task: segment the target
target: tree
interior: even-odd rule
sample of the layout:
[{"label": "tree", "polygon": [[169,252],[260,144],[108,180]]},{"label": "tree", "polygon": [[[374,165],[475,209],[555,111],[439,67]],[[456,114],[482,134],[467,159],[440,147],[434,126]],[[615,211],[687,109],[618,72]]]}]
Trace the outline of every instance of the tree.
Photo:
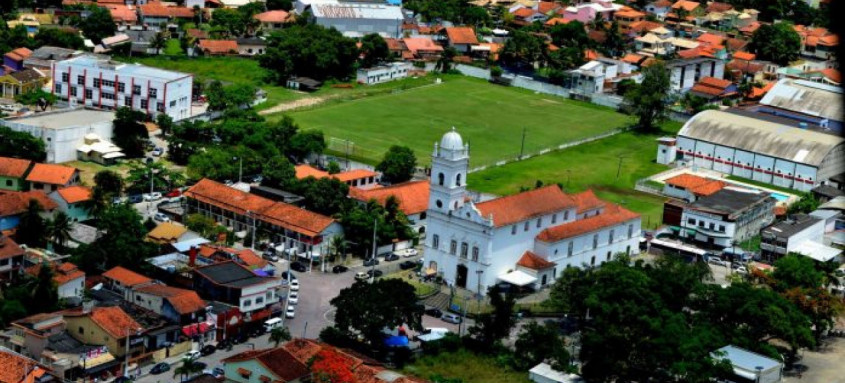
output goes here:
[{"label": "tree", "polygon": [[352,367],[348,359],[341,356],[333,349],[324,348],[316,354],[311,362],[311,370],[315,381],[319,383],[353,383],[358,381],[353,372]]},{"label": "tree", "polygon": [[31,301],[27,303],[30,313],[39,313],[55,311],[59,307],[58,302],[59,298],[56,284],[53,278],[54,274],[52,269],[48,264],[44,263],[40,266],[36,279],[36,283],[32,291],[32,297]]},{"label": "tree", "polygon": [[281,342],[291,340],[292,338],[288,328],[286,327],[276,327],[271,330],[269,340],[275,343],[275,347],[278,347]]},{"label": "tree", "polygon": [[338,162],[334,160],[330,160],[327,166],[327,172],[332,175],[337,174],[341,172],[341,168]]},{"label": "tree", "polygon": [[37,46],[54,46],[71,49],[82,49],[84,46],[84,41],[78,34],[71,31],[57,28],[39,28],[34,38]]},{"label": "tree", "polygon": [[174,369],[173,377],[180,376],[180,381],[184,381],[191,376],[197,373],[202,372],[204,367],[192,359],[188,358],[183,358],[181,366]]},{"label": "tree", "polygon": [[73,262],[89,273],[99,273],[115,266],[120,266],[135,269],[148,258],[158,254],[157,246],[144,240],[148,231],[142,223],[141,217],[133,206],[127,204],[109,205],[101,215],[97,223],[99,236],[93,243],[82,245],[72,251]]},{"label": "tree", "polygon": [[317,155],[322,154],[326,147],[325,139],[322,131],[312,130],[300,132],[293,136],[286,154],[293,157],[298,161],[302,161],[309,155],[313,154]]},{"label": "tree", "polygon": [[149,136],[146,128],[143,123],[146,117],[143,112],[134,110],[128,107],[119,107],[116,111],[115,115],[113,137],[112,139],[115,144],[120,147],[127,157],[132,158],[139,158],[144,156],[145,147],[145,143]]},{"label": "tree", "polygon": [[582,51],[588,46],[590,40],[583,23],[576,21],[572,21],[565,24],[557,24],[552,27],[549,32],[552,39],[553,44],[559,47],[572,47]]},{"label": "tree", "polygon": [[46,235],[52,242],[60,246],[64,247],[67,242],[70,239],[71,223],[69,216],[64,212],[60,211],[55,214],[55,216],[46,222]]},{"label": "tree", "polygon": [[183,173],[168,168],[163,162],[132,161],[127,163],[130,168],[126,180],[128,184],[127,190],[134,194],[139,194],[147,192],[151,190],[156,191],[170,190],[183,184],[185,180]]},{"label": "tree", "polygon": [[476,319],[475,325],[469,329],[469,333],[480,343],[483,349],[490,350],[495,346],[498,341],[509,335],[510,331],[516,323],[513,308],[515,301],[515,297],[510,293],[502,293],[495,287],[490,287],[487,293],[490,303],[493,308],[493,313],[481,313]]},{"label": "tree", "polygon": [[788,208],[788,214],[795,214],[802,213],[806,214],[816,210],[821,203],[811,192],[805,192],[801,194],[799,200],[792,204]]},{"label": "tree", "polygon": [[205,92],[208,102],[208,106],[209,110],[217,111],[238,108],[250,107],[255,98],[256,91],[255,87],[249,84],[234,84],[225,86],[219,81],[215,80],[210,83]]},{"label": "tree", "polygon": [[268,10],[281,10],[290,11],[293,7],[293,0],[267,0],[266,5]]},{"label": "tree", "polygon": [[21,214],[19,223],[16,232],[18,242],[25,244],[31,247],[43,247],[44,243],[46,228],[45,220],[41,216],[43,209],[42,205],[35,199],[31,199],[28,203],[26,210]]},{"label": "tree", "polygon": [[26,132],[16,132],[5,126],[0,126],[0,151],[4,156],[18,158],[26,159],[38,162],[43,162],[46,158],[46,149],[44,141]]},{"label": "tree", "polygon": [[325,177],[317,179],[313,177],[308,177],[300,181],[295,189],[296,193],[304,197],[303,203],[307,209],[318,213],[330,216],[342,212],[350,201],[347,197],[349,192],[349,185],[335,178]]},{"label": "tree", "polygon": [[444,49],[439,58],[435,66],[435,70],[444,73],[449,73],[452,69],[452,63],[454,59],[458,54],[457,50],[453,47],[449,46]]},{"label": "tree", "polygon": [[173,119],[168,115],[164,113],[161,113],[156,116],[156,124],[159,128],[163,136],[165,136],[171,132],[173,128]]},{"label": "tree", "polygon": [[338,295],[329,302],[336,308],[334,327],[351,338],[355,334],[360,334],[371,347],[382,348],[384,336],[382,330],[386,328],[392,329],[402,325],[407,325],[416,330],[421,330],[421,319],[422,311],[414,299],[408,299],[415,296],[415,288],[401,279],[377,279],[373,283],[357,282],[351,286],[341,290]]},{"label": "tree", "polygon": [[756,30],[752,36],[751,43],[751,48],[757,55],[759,59],[768,60],[780,65],[787,65],[798,58],[801,47],[801,38],[794,29],[792,24],[785,22],[780,22],[773,24],[763,24]]},{"label": "tree", "polygon": [[47,105],[54,105],[57,99],[55,95],[42,89],[36,89],[23,93],[19,94],[15,96],[15,101],[24,105],[33,106],[37,106],[42,103],[46,102]]},{"label": "tree", "polygon": [[570,355],[565,346],[564,340],[560,335],[559,330],[554,323],[540,324],[536,322],[528,322],[519,334],[514,345],[515,348],[514,353],[516,364],[515,368],[519,370],[527,370],[540,363],[548,361],[555,370],[562,371],[568,370],[570,365]]},{"label": "tree", "polygon": [[373,67],[381,62],[387,61],[390,56],[390,51],[386,42],[379,34],[373,33],[364,36],[361,40],[360,52],[363,57],[361,60],[361,66],[365,68]]},{"label": "tree", "polygon": [[507,40],[499,55],[501,60],[506,63],[512,65],[522,64],[525,65],[533,65],[541,60],[546,54],[547,46],[542,38],[536,35],[518,30],[513,32],[511,37]]},{"label": "tree", "polygon": [[195,213],[187,216],[186,221],[186,227],[190,230],[198,233],[204,237],[211,237],[216,230],[217,224],[214,219],[201,214]]},{"label": "tree", "polygon": [[156,50],[156,54],[160,54],[162,49],[166,47],[168,39],[164,32],[160,31],[154,35],[150,42],[150,47]]},{"label": "tree", "polygon": [[710,104],[707,99],[687,92],[681,100],[681,103],[686,109],[690,114],[694,115],[704,110],[717,109],[715,105]]},{"label": "tree", "polygon": [[775,281],[775,288],[779,291],[785,291],[794,288],[808,288],[813,289],[822,287],[825,276],[823,273],[816,269],[815,262],[810,258],[800,254],[794,253],[790,253],[774,262],[774,271],[772,275]]},{"label": "tree", "polygon": [[119,196],[123,190],[124,184],[123,178],[117,173],[111,170],[105,169],[107,170],[102,170],[96,173],[94,177],[95,186],[93,187],[94,191],[100,190],[105,196]]},{"label": "tree", "polygon": [[320,80],[329,78],[344,79],[350,76],[353,70],[353,65],[358,57],[358,50],[354,40],[344,37],[340,32],[333,28],[329,29],[313,24],[295,25],[273,33],[267,41],[267,50],[259,58],[260,65],[269,70],[274,81],[279,84],[284,84],[291,75],[308,77]]},{"label": "tree", "polygon": [[90,39],[96,43],[100,43],[102,39],[114,35],[116,31],[116,26],[111,16],[110,12],[107,8],[103,8],[93,5],[88,8],[89,15],[81,21],[80,25],[79,25],[85,37]]},{"label": "tree", "polygon": [[663,63],[658,62],[646,67],[642,70],[643,74],[643,80],[641,84],[629,90],[624,96],[626,105],[638,118],[637,128],[643,131],[648,131],[655,130],[658,123],[665,119],[667,108],[667,95],[670,90],[670,83],[669,74]]},{"label": "tree", "polygon": [[213,13],[213,17],[211,21],[211,25],[228,37],[238,37],[244,34],[246,30],[246,24],[242,13],[235,9],[222,8],[217,10]]},{"label": "tree", "polygon": [[266,186],[283,189],[287,189],[294,185],[296,181],[296,173],[294,165],[281,155],[273,158],[264,166],[262,171],[263,179],[261,183]]},{"label": "tree", "polygon": [[383,173],[382,180],[391,183],[400,183],[410,180],[413,176],[416,169],[416,158],[414,152],[407,146],[392,145],[385,154],[381,162],[376,167],[377,170]]}]

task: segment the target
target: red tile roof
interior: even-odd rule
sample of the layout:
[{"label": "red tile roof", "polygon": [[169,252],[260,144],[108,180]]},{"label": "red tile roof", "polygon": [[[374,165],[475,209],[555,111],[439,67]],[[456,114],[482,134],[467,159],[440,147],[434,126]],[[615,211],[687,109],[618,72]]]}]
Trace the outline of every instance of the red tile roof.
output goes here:
[{"label": "red tile roof", "polygon": [[152,282],[152,279],[127,269],[120,266],[116,266],[102,274],[102,276],[116,281],[127,287],[131,287]]},{"label": "red tile roof", "polygon": [[540,1],[538,4],[538,12],[542,13],[543,14],[548,14],[553,11],[562,7],[559,3],[552,1]]},{"label": "red tile roof", "polygon": [[153,1],[146,4],[138,6],[139,9],[142,16],[147,17],[158,17],[181,18],[193,18],[194,14],[193,10],[186,7],[182,7],[174,6],[175,7],[166,6],[160,2],[156,1]]},{"label": "red tile roof", "polygon": [[17,178],[23,178],[26,172],[32,164],[32,161],[28,160],[14,158],[4,157],[0,157],[0,176],[6,177]]},{"label": "red tile roof", "polygon": [[748,25],[744,27],[739,28],[739,31],[745,34],[749,35],[756,31],[762,24],[757,21],[753,21],[755,22],[752,22]]},{"label": "red tile roof", "polygon": [[357,188],[350,188],[350,197],[362,201],[366,202],[370,200],[375,200],[384,207],[387,199],[391,196],[395,196],[399,202],[401,211],[407,215],[417,214],[426,211],[428,205],[430,185],[428,181],[411,181],[403,183],[381,188],[365,190]]},{"label": "red tile roof", "polygon": [[576,206],[574,199],[562,192],[560,188],[555,185],[551,185],[532,190],[479,203],[475,205],[483,217],[487,218],[491,216],[495,227],[501,227],[526,220],[535,217],[559,211]]},{"label": "red tile roof", "polygon": [[329,176],[328,172],[323,171],[306,164],[296,165],[295,167],[296,179],[302,179],[306,178],[310,176],[316,178],[323,178]]},{"label": "red tile roof", "polygon": [[628,7],[621,9],[614,14],[614,18],[618,17],[635,18],[644,17],[647,15],[643,12],[641,12],[629,7]]},{"label": "red tile roof", "polygon": [[10,238],[2,235],[0,235],[0,259],[6,259],[25,255],[25,251],[14,241]]},{"label": "red tile roof", "polygon": [[375,177],[379,174],[371,170],[361,169],[355,169],[349,171],[338,173],[331,176],[343,182],[346,182],[359,179],[373,177]]},{"label": "red tile roof", "polygon": [[28,207],[30,200],[37,200],[44,210],[50,211],[57,208],[57,204],[42,191],[39,190],[35,191],[21,192],[0,190],[0,217],[16,215],[23,213]]},{"label": "red tile roof", "polygon": [[748,97],[750,99],[759,99],[761,98],[774,86],[775,82],[773,81],[766,84],[762,87],[753,87],[751,93]]},{"label": "red tile roof", "polygon": [[262,268],[268,265],[270,263],[262,258],[253,251],[249,249],[243,249],[243,250],[235,252],[235,254],[244,264],[250,268]]},{"label": "red tile roof", "polygon": [[637,65],[646,57],[644,56],[633,53],[628,53],[623,58],[622,56],[621,61],[632,64]]},{"label": "red tile roof", "polygon": [[256,14],[253,17],[257,20],[263,23],[283,23],[287,21],[289,17],[289,13],[283,10],[273,10],[265,12]]},{"label": "red tile roof", "polygon": [[752,53],[741,51],[737,51],[732,54],[732,58],[735,59],[750,61],[755,59],[756,55]]},{"label": "red tile roof", "polygon": [[16,61],[22,61],[31,56],[32,51],[24,47],[20,47],[4,54],[4,56],[8,57]]},{"label": "red tile roof", "polygon": [[642,33],[656,29],[662,27],[660,23],[647,20],[643,20],[641,21],[634,22],[629,25],[629,29],[634,32],[638,33]]},{"label": "red tile roof", "polygon": [[186,30],[186,34],[190,37],[198,39],[207,39],[209,36],[208,32],[199,29],[193,28]]},{"label": "red tile roof", "polygon": [[684,173],[665,180],[664,183],[680,188],[686,189],[694,194],[704,196],[710,195],[718,191],[728,185],[725,182],[706,178],[686,173]]},{"label": "red tile roof", "polygon": [[477,44],[478,42],[477,37],[472,27],[449,27],[445,29],[450,43],[455,44]]},{"label": "red tile roof", "polygon": [[194,313],[201,310],[205,310],[206,302],[200,298],[198,294],[194,291],[172,287],[161,284],[154,284],[135,290],[140,293],[145,293],[161,297],[167,300],[179,314],[184,315]]},{"label": "red tile roof", "polygon": [[[261,364],[284,382],[296,380],[311,375],[308,366],[305,362],[298,359],[289,351],[283,347],[272,349],[247,351],[231,356],[222,360],[225,364],[253,360]],[[251,371],[244,369],[244,373],[252,374]]]},{"label": "red tile roof", "polygon": [[710,2],[707,6],[706,10],[708,13],[713,12],[725,12],[734,9],[734,8],[731,4],[719,2]]},{"label": "red tile roof", "polygon": [[122,0],[119,5],[111,5],[107,6],[111,15],[113,21],[118,22],[134,23],[137,22],[138,18],[136,11],[132,9],[125,5]]},{"label": "red tile roof", "polygon": [[86,187],[82,186],[72,186],[57,190],[57,193],[69,204],[71,204],[91,200],[92,190]]},{"label": "red tile roof", "polygon": [[109,307],[94,307],[88,315],[92,321],[113,337],[120,339],[128,336],[144,328],[127,314],[118,306],[111,306]]},{"label": "red tile roof", "polygon": [[594,60],[602,56],[596,51],[591,49],[584,50],[584,54],[585,60]]},{"label": "red tile roof", "polygon": [[[66,262],[57,267],[52,264],[50,266],[53,270],[54,274],[53,279],[55,283],[59,286],[79,278],[84,278],[85,274],[83,271],[79,270],[77,266],[68,262]],[[29,275],[36,276],[39,274],[42,264],[36,264],[36,265],[29,267],[25,270]]]},{"label": "red tile roof", "polygon": [[76,168],[65,166],[52,164],[36,163],[33,167],[26,179],[26,181],[55,185],[66,185],[78,171]]},{"label": "red tile roof", "polygon": [[[31,371],[34,371],[34,368],[39,365],[36,361],[7,349],[0,349],[0,373],[0,383],[19,383],[24,381],[25,376],[31,379]],[[39,371],[43,371],[41,368]]]},{"label": "red tile roof", "polygon": [[689,12],[693,11],[694,10],[700,6],[700,3],[693,1],[683,0],[679,0],[673,4],[671,8],[674,9],[678,9],[682,8]]},{"label": "red tile roof", "polygon": [[331,218],[281,202],[277,202],[232,188],[209,179],[203,179],[184,193],[186,197],[195,199],[243,216],[248,211],[255,212],[257,219],[312,237],[321,233],[335,221]]},{"label": "red tile roof", "polygon": [[435,43],[432,39],[428,38],[416,37],[418,38],[406,38],[402,39],[402,40],[409,51],[410,51],[414,54],[418,54],[419,51],[434,52],[443,52],[443,47]]},{"label": "red tile roof", "polygon": [[552,267],[557,263],[549,261],[530,251],[526,251],[521,258],[517,261],[517,266],[520,266],[535,270],[541,270]]},{"label": "red tile roof", "polygon": [[605,207],[605,202],[601,200],[594,194],[593,190],[589,189],[583,192],[571,195],[577,207],[577,213],[579,214],[587,211],[601,208]]},{"label": "red tile roof", "polygon": [[552,26],[560,24],[567,24],[572,20],[559,17],[555,17],[546,21],[544,24],[548,26]]},{"label": "red tile roof", "polygon": [[215,40],[203,39],[199,40],[198,47],[204,52],[212,54],[221,54],[238,53],[238,46],[237,41],[233,40]]},{"label": "red tile roof", "polygon": [[711,44],[716,45],[722,45],[726,37],[711,33],[704,33],[697,37],[696,41],[703,43]]},{"label": "red tile roof", "polygon": [[819,73],[825,77],[833,82],[837,83],[841,83],[841,73],[839,70],[832,68],[826,68],[826,69],[814,71],[811,73]]},{"label": "red tile roof", "polygon": [[640,215],[614,204],[608,204],[603,213],[546,229],[539,233],[536,238],[541,241],[549,243],[557,242],[561,240],[575,237],[629,221],[640,217]]}]

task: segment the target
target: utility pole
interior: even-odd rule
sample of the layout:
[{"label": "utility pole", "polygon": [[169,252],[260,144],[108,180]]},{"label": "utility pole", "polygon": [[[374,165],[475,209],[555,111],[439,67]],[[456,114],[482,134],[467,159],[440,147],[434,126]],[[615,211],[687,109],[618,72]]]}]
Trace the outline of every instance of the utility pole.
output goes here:
[{"label": "utility pole", "polygon": [[524,150],[526,134],[526,129],[527,128],[523,127],[522,138],[521,143],[521,147],[520,152],[519,159],[523,159],[522,158],[524,154]]},{"label": "utility pole", "polygon": [[346,170],[348,171],[350,166],[349,151],[349,147],[350,141],[347,139],[345,140],[346,144]]},{"label": "utility pole", "polygon": [[374,283],[375,277],[375,268],[377,257],[377,243],[376,239],[377,225],[377,219],[374,218],[373,241],[372,261],[373,260],[371,267],[371,273],[370,284]]},{"label": "utility pole", "polygon": [[477,278],[477,311],[476,315],[480,313],[480,306],[482,297],[481,288],[481,279],[484,272],[484,270],[476,270]]},{"label": "utility pole", "polygon": [[621,155],[617,158],[619,159],[617,172],[616,176],[616,180],[618,180],[619,176],[620,176],[622,163],[624,158],[626,158],[626,156]]}]

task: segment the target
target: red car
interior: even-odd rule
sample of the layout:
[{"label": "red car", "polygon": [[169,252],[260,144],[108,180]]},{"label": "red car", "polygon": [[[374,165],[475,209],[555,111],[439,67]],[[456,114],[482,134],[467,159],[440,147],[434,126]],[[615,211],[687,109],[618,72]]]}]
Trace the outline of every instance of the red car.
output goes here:
[{"label": "red car", "polygon": [[166,194],[165,193],[165,197],[170,198],[178,197],[182,195],[182,193],[180,189],[174,189]]}]

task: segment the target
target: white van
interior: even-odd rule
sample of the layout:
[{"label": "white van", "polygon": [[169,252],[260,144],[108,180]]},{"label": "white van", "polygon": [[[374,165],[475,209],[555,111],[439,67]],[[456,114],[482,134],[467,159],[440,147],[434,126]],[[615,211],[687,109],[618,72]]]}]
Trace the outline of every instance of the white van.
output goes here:
[{"label": "white van", "polygon": [[282,326],[282,319],[277,317],[275,318],[271,318],[264,322],[264,326],[265,332],[270,332],[274,329]]}]

